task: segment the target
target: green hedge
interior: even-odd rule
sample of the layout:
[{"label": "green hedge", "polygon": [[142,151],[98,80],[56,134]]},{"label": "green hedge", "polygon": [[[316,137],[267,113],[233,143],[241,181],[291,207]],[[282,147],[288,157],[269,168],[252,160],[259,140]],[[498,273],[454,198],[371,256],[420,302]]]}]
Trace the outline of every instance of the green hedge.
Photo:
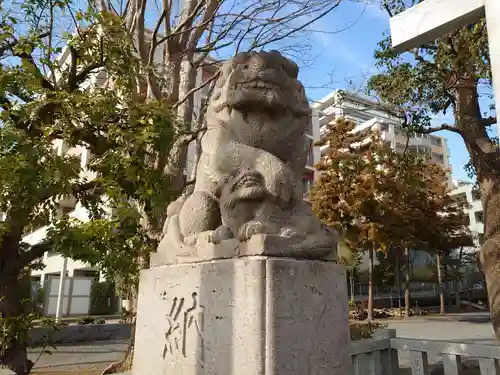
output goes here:
[{"label": "green hedge", "polygon": [[95,281],[92,285],[90,297],[90,315],[108,315],[117,313],[118,309],[118,299],[115,290],[115,284],[109,281],[99,282]]}]

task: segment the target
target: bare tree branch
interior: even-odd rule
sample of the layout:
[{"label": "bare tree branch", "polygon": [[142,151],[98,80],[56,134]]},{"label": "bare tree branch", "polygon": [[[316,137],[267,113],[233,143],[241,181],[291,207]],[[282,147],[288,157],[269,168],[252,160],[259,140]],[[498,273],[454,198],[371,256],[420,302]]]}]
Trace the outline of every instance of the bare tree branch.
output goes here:
[{"label": "bare tree branch", "polygon": [[28,250],[21,252],[18,258],[15,260],[16,266],[19,270],[25,266],[23,265],[29,264],[35,260],[43,256],[45,252],[49,251],[51,248],[49,243],[43,240],[41,243],[34,245],[30,246]]},{"label": "bare tree branch", "polygon": [[483,119],[483,125],[486,126],[490,126],[498,123],[497,118],[498,117],[491,116],[490,117]]},{"label": "bare tree branch", "polygon": [[176,103],[174,104],[174,108],[176,108],[183,104],[188,98],[198,91],[202,89],[208,85],[216,80],[220,75],[220,70],[217,71],[217,72],[208,79],[206,80],[201,84],[196,87],[193,88],[185,94],[185,96]]},{"label": "bare tree branch", "polygon": [[418,133],[426,134],[430,134],[436,132],[444,130],[450,131],[460,135],[464,138],[464,135],[462,131],[456,127],[452,125],[446,124],[442,124],[442,125],[425,129],[419,130]]}]

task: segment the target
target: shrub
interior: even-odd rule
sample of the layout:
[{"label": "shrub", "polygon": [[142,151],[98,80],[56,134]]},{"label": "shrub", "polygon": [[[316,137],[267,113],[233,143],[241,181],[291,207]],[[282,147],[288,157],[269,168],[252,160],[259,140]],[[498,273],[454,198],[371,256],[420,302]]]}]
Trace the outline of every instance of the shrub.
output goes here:
[{"label": "shrub", "polygon": [[94,323],[97,324],[104,324],[106,323],[105,319],[101,318],[99,318],[95,320]]},{"label": "shrub", "polygon": [[91,302],[90,303],[90,315],[108,315],[116,313],[118,309],[117,301],[117,297],[115,291],[115,284],[109,281],[105,281],[103,282],[93,282],[90,295]]},{"label": "shrub", "polygon": [[123,307],[122,306],[121,313],[121,318],[119,322],[122,323],[131,323],[133,319],[134,315],[134,313]]},{"label": "shrub", "polygon": [[44,302],[45,304],[45,291],[43,287],[41,287],[37,289],[34,298],[35,303],[40,313],[42,313]]},{"label": "shrub", "polygon": [[77,323],[77,324],[84,325],[93,324],[95,323],[95,319],[94,318],[90,316],[85,316],[87,317],[82,317],[78,318]]}]

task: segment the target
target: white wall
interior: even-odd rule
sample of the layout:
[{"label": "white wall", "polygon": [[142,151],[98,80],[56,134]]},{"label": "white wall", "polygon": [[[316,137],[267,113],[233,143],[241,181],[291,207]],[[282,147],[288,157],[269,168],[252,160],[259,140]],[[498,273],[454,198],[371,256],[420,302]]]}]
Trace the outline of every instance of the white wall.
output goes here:
[{"label": "white wall", "polygon": [[[62,316],[80,316],[89,314],[90,304],[90,296],[93,279],[85,277],[69,277],[64,280],[62,311]],[[44,284],[45,297],[44,312],[45,316],[54,316],[56,313],[60,277],[49,277]]]},{"label": "white wall", "polygon": [[469,205],[469,206],[465,211],[469,216],[469,228],[471,232],[475,235],[480,235],[484,234],[484,223],[480,222],[476,220],[476,213],[483,212],[483,209],[481,200],[474,199],[473,194],[473,190],[474,186],[471,182],[471,184],[464,184],[455,188],[450,194],[453,195],[457,195],[464,194]]}]

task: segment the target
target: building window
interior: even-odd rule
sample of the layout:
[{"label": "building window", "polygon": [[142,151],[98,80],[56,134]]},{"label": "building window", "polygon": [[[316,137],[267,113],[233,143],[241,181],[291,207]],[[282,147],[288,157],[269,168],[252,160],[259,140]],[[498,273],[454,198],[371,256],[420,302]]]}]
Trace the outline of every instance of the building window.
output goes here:
[{"label": "building window", "polygon": [[430,159],[430,149],[424,146],[419,146],[418,149],[419,154],[425,156],[429,157]]},{"label": "building window", "polygon": [[441,147],[442,146],[442,142],[441,138],[433,136],[431,136],[431,143],[433,146],[437,146]]},{"label": "building window", "polygon": [[309,145],[307,157],[307,166],[314,167],[314,149],[312,140],[309,140]]},{"label": "building window", "polygon": [[417,138],[428,139],[428,135],[427,134],[417,133],[411,133],[411,137]]},{"label": "building window", "polygon": [[312,136],[313,134],[313,128],[312,119],[310,119],[308,125],[308,134]]},{"label": "building window", "polygon": [[312,184],[312,180],[308,178],[303,178],[302,182],[303,184],[303,190],[304,198],[307,199],[308,199]]},{"label": "building window", "polygon": [[479,211],[475,212],[475,218],[476,222],[481,223],[483,223],[483,213],[482,211]]},{"label": "building window", "polygon": [[436,163],[443,164],[444,164],[444,156],[441,154],[436,153],[432,153],[432,161]]},{"label": "building window", "polygon": [[469,215],[465,215],[464,217],[465,225],[468,226],[470,225],[470,219]]},{"label": "building window", "polygon": [[211,86],[209,85],[205,85],[201,90],[201,96],[204,97],[209,97],[211,89]]},{"label": "building window", "polygon": [[209,98],[208,96],[204,96],[201,98],[200,105],[200,110],[204,110],[204,109],[208,104]]},{"label": "building window", "polygon": [[480,246],[482,246],[484,242],[484,234],[480,233],[478,235],[478,241]]},{"label": "building window", "polygon": [[329,107],[321,111],[321,115],[324,116],[332,115],[332,113],[335,117],[334,111],[335,113],[336,108],[334,107]]},{"label": "building window", "polygon": [[61,211],[63,216],[65,216],[74,211],[75,208],[73,207],[62,206]]},{"label": "building window", "polygon": [[303,179],[303,184],[304,190],[305,192],[309,192],[310,190],[312,185],[312,181],[310,179],[306,178]]},{"label": "building window", "polygon": [[455,198],[457,202],[464,204],[468,203],[467,202],[467,197],[465,192],[464,192],[462,193],[461,193],[454,195],[454,199]]},{"label": "building window", "polygon": [[481,195],[479,190],[475,189],[473,189],[472,192],[472,197],[474,201],[476,201],[481,199]]},{"label": "building window", "polygon": [[399,143],[398,144],[397,142],[395,151],[398,153],[403,153],[405,151],[406,147],[407,146]]},{"label": "building window", "polygon": [[430,156],[430,151],[427,147],[421,146],[411,145],[413,146],[409,146],[408,149],[409,151],[414,153],[419,156],[424,156],[422,157],[429,158]]}]

